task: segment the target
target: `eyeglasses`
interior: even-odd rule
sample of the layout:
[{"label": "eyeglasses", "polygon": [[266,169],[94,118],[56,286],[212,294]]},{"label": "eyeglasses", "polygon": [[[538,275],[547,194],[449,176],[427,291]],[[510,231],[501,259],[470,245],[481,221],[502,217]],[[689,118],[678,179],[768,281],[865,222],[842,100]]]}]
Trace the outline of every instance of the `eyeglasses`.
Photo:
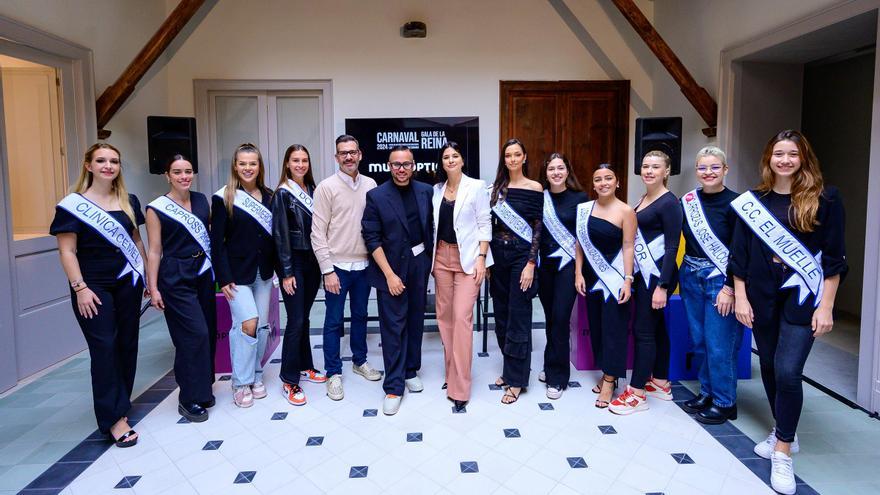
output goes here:
[{"label": "eyeglasses", "polygon": [[390,162],[389,164],[391,168],[396,169],[411,169],[415,166],[413,161],[407,161],[405,162]]},{"label": "eyeglasses", "polygon": [[714,173],[717,173],[722,171],[723,169],[723,165],[713,165],[709,167],[705,166],[697,166],[696,169],[698,173],[706,173],[710,171]]},{"label": "eyeglasses", "polygon": [[360,150],[349,150],[347,151],[341,151],[336,153],[336,156],[340,158],[344,158],[347,156],[355,157],[356,156],[360,153]]}]

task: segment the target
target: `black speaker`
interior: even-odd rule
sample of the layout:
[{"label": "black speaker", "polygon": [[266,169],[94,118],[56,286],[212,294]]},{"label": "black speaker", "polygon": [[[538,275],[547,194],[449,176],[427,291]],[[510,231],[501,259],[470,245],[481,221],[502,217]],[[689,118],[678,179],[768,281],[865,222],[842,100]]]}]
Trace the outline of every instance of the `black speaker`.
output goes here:
[{"label": "black speaker", "polygon": [[192,163],[194,172],[198,173],[198,164],[196,130],[196,118],[186,117],[147,116],[149,166],[150,174],[163,174],[168,163],[175,155],[180,154]]},{"label": "black speaker", "polygon": [[671,158],[671,175],[680,174],[681,167],[682,117],[659,117],[657,118],[636,118],[634,173],[639,176],[644,155],[651,151],[662,151]]}]

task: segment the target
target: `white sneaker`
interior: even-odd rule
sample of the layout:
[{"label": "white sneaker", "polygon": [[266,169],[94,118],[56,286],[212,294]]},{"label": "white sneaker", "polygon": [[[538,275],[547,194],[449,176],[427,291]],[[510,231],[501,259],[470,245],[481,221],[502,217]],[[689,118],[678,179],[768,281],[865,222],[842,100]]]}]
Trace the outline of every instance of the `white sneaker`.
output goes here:
[{"label": "white sneaker", "polygon": [[774,451],[771,455],[771,487],[777,492],[786,495],[792,495],[796,493],[796,483],[793,471],[793,463],[791,457],[779,451]]},{"label": "white sneaker", "polygon": [[402,398],[403,397],[395,395],[387,394],[383,402],[383,413],[386,415],[392,415],[396,414],[399,410]]},{"label": "white sneaker", "polygon": [[261,399],[267,397],[267,391],[265,386],[262,381],[256,381],[251,387],[252,394],[254,399]]},{"label": "white sneaker", "polygon": [[331,399],[337,401],[342,400],[344,396],[344,392],[343,388],[341,375],[337,374],[330,377],[327,382],[327,396]]},{"label": "white sneaker", "polygon": [[[753,449],[754,453],[763,458],[767,459],[771,459],[772,453],[774,452],[777,441],[775,433],[775,428],[773,428],[767,438],[763,441],[757,444]],[[795,435],[794,441],[790,445],[790,450],[791,454],[799,453],[799,444],[797,435]]]},{"label": "white sneaker", "polygon": [[247,408],[253,406],[253,397],[250,386],[244,385],[246,386],[235,387],[233,395],[234,404],[239,407],[243,408]]},{"label": "white sneaker", "polygon": [[366,379],[372,381],[376,381],[380,379],[382,375],[379,371],[374,369],[366,360],[361,366],[353,365],[353,372],[362,376]]},{"label": "white sneaker", "polygon": [[546,395],[548,399],[550,399],[554,400],[559,399],[562,395],[563,391],[554,387],[550,386],[548,386],[546,390]]},{"label": "white sneaker", "polygon": [[421,380],[417,375],[415,377],[405,380],[405,384],[407,389],[411,392],[420,392],[424,390],[423,384]]},{"label": "white sneaker", "polygon": [[546,383],[546,377],[545,370],[544,372],[543,370],[539,372],[538,377],[538,381],[544,383]]},{"label": "white sneaker", "polygon": [[620,415],[627,415],[649,409],[646,397],[641,397],[636,394],[631,387],[628,386],[622,394],[610,402],[608,409],[612,413]]}]

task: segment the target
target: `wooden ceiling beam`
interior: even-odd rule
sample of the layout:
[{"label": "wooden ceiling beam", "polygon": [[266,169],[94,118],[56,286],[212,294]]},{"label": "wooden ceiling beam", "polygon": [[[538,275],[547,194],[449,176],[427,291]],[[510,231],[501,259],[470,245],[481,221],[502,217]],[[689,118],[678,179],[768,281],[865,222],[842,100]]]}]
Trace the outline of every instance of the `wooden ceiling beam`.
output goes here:
[{"label": "wooden ceiling beam", "polygon": [[96,111],[98,132],[99,138],[105,139],[111,133],[104,128],[133,92],[137,84],[170,44],[196,13],[206,0],[181,0],[179,4],[171,13],[117,80],[101,94],[96,103]]},{"label": "wooden ceiling beam", "polygon": [[620,11],[674,79],[687,99],[709,127],[702,130],[707,137],[712,137],[716,134],[717,116],[717,104],[709,93],[699,85],[690,73],[634,2],[634,0],[611,0]]}]

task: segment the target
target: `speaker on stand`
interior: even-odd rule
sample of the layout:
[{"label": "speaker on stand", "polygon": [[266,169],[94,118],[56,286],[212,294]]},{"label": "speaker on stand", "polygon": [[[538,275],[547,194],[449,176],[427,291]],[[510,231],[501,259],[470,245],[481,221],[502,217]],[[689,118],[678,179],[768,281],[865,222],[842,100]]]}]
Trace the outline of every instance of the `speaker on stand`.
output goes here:
[{"label": "speaker on stand", "polygon": [[651,151],[661,151],[669,156],[671,160],[671,176],[681,173],[682,117],[656,117],[654,118],[636,118],[634,173],[639,176],[644,155]]},{"label": "speaker on stand", "polygon": [[149,168],[151,174],[164,174],[166,165],[177,154],[183,155],[193,166],[194,173],[198,173],[198,164],[196,130],[196,118],[185,117],[147,116]]}]

